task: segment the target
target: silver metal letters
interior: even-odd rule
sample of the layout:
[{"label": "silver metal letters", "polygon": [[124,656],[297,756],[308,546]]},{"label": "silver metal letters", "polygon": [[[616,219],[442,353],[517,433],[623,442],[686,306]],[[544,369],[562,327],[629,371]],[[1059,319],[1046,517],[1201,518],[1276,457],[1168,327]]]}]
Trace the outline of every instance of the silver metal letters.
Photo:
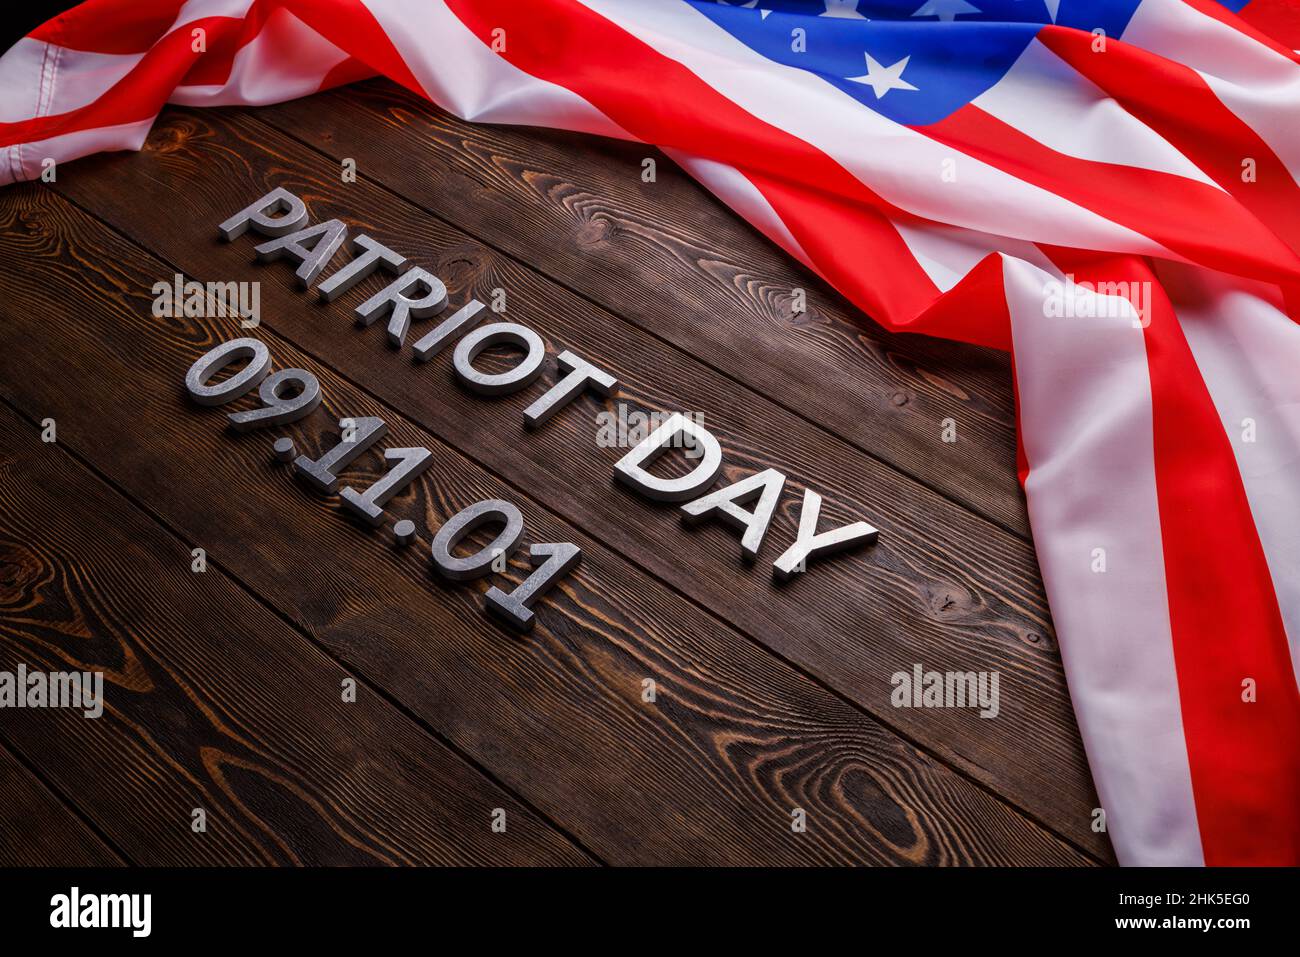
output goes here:
[{"label": "silver metal letters", "polygon": [[328,221],[296,231],[256,246],[254,250],[260,262],[270,262],[282,258],[288,258],[300,264],[295,273],[301,287],[306,288],[313,283],[342,244],[347,234],[346,226],[339,220],[333,219]]},{"label": "silver metal letters", "polygon": [[[693,498],[713,484],[722,467],[722,453],[718,442],[708,431],[680,413],[674,413],[667,421],[631,450],[615,464],[616,478],[647,497],[658,501],[677,502]],[[686,475],[674,478],[660,478],[645,470],[644,466],[653,462],[678,440],[678,436],[689,436],[692,450],[702,450],[699,463]]]},{"label": "silver metal letters", "polygon": [[[541,374],[545,348],[540,337],[533,330],[515,323],[495,323],[479,328],[465,335],[457,345],[453,357],[455,371],[465,385],[477,392],[487,395],[504,395],[520,390],[535,381]],[[473,365],[474,360],[485,348],[503,342],[522,347],[526,352],[525,357],[511,370],[497,374],[480,373]]]},{"label": "silver metal letters", "polygon": [[[492,499],[480,501],[456,513],[439,530],[432,541],[431,554],[436,570],[445,578],[457,581],[466,581],[481,577],[491,572],[494,560],[501,556],[508,558],[523,534],[523,518],[517,507],[503,500]],[[453,555],[451,551],[464,537],[483,525],[499,522],[504,526],[493,541],[468,557],[461,558]]]},{"label": "silver metal letters", "polygon": [[308,212],[302,200],[285,189],[277,187],[218,226],[220,235],[228,242],[240,237],[251,227],[255,232],[265,236],[282,236],[300,229],[307,222]]},{"label": "silver metal letters", "polygon": [[[692,524],[698,524],[714,514],[742,531],[742,555],[746,561],[754,561],[779,501],[786,477],[777,470],[771,468],[682,505],[683,519]],[[749,502],[758,500],[752,512],[741,508],[740,504]]]},{"label": "silver metal letters", "polygon": [[336,492],[338,485],[337,472],[343,469],[387,433],[387,424],[377,417],[359,417],[354,419],[344,419],[339,422],[343,434],[339,442],[321,457],[314,460],[305,455],[300,455],[294,462],[295,476],[319,491],[331,494]]},{"label": "silver metal letters", "polygon": [[453,338],[473,328],[480,321],[485,305],[473,298],[466,304],[415,343],[412,348],[416,359],[421,362],[429,360]]},{"label": "silver metal letters", "polygon": [[558,579],[569,573],[580,561],[582,551],[573,543],[540,543],[532,545],[529,551],[532,564],[537,566],[530,576],[510,592],[505,592],[493,585],[486,594],[485,600],[488,611],[516,630],[527,631],[533,627],[535,617],[531,608]]},{"label": "silver metal letters", "polygon": [[292,437],[285,436],[276,439],[273,444],[273,454],[278,461],[285,462],[289,462],[294,458],[295,442]]},{"label": "silver metal letters", "polygon": [[[258,385],[269,372],[271,361],[268,349],[260,340],[252,338],[239,338],[219,345],[201,356],[187,371],[185,383],[187,391],[193,401],[204,406],[220,405],[244,395]],[[217,384],[207,385],[208,380],[227,366],[241,359],[247,360],[245,367],[237,373]]]},{"label": "silver metal letters", "polygon": [[[782,496],[787,477],[772,467],[709,493],[724,465],[721,445],[695,416],[676,412],[614,464],[614,478],[651,500],[681,503],[682,521],[693,525],[716,517],[740,531],[743,560],[755,562]],[[262,406],[228,414],[229,427],[238,432],[297,422],[321,405],[321,386],[314,374],[296,367],[271,374],[271,356],[260,339],[240,338],[215,346],[192,364],[185,377],[185,389],[194,403],[211,407],[236,400],[257,387]],[[537,332],[519,323],[501,321],[478,326],[487,313],[483,303],[473,298],[412,344],[415,361],[427,361],[454,342],[453,371],[467,388],[484,395],[506,395],[526,388],[541,376],[547,348]],[[320,301],[331,302],[380,269],[396,277],[355,309],[358,325],[367,326],[388,314],[387,341],[401,348],[413,319],[435,317],[447,308],[448,292],[444,282],[366,234],[351,238],[352,258],[316,287]],[[309,227],[306,205],[286,189],[276,188],[220,224],[219,233],[228,242],[250,232],[270,238],[254,248],[262,262],[286,257],[297,263],[296,275],[304,288],[316,281],[349,234],[338,218]],[[438,576],[455,581],[469,581],[500,570],[523,536],[524,520],[519,508],[505,500],[481,500],[452,516],[433,536],[429,554]],[[573,543],[538,543],[528,550],[534,570],[511,591],[492,586],[485,594],[485,609],[508,627],[523,632],[534,626],[534,604],[581,560],[581,550]],[[272,448],[278,461],[292,461],[295,476],[313,489],[333,495],[338,489],[340,472],[387,434],[387,425],[377,416],[340,420],[341,439],[315,459],[296,453],[292,436],[276,437]],[[773,577],[783,581],[805,570],[809,560],[877,540],[879,531],[862,520],[817,533],[822,497],[805,488],[796,539],[773,563]],[[537,430],[587,390],[608,398],[620,388],[617,377],[566,350],[557,355],[557,380],[523,410],[523,427]],[[432,466],[433,455],[427,448],[387,448],[388,470],[363,492],[347,486],[340,492],[342,508],[374,527],[384,524],[386,504]],[[507,372],[488,374],[473,365],[481,352],[498,343],[519,347],[525,354]],[[692,469],[685,475],[662,479],[647,468],[671,448],[684,449]],[[502,526],[492,541],[469,556],[459,557],[452,550],[475,530],[494,523]],[[393,525],[394,544],[405,547],[416,539],[417,523],[403,518]],[[243,368],[215,384],[210,381],[230,365],[243,361]]]},{"label": "silver metal letters", "polygon": [[355,309],[358,325],[367,326],[391,310],[387,333],[389,343],[396,347],[401,347],[412,318],[424,318],[439,314],[447,305],[447,290],[442,281],[421,267],[412,267]]},{"label": "silver metal letters", "polygon": [[389,249],[365,234],[361,234],[352,238],[349,245],[354,258],[317,286],[317,294],[324,303],[332,301],[381,267],[397,276],[410,266],[406,258]]},{"label": "silver metal letters", "polygon": [[[320,386],[315,376],[306,370],[291,368],[277,372],[262,381],[259,386],[259,396],[263,404],[262,408],[233,413],[227,417],[233,430],[243,432],[266,426],[292,423],[306,417],[320,405],[322,397]],[[281,395],[288,387],[296,387],[297,393],[287,398]]]},{"label": "silver metal letters", "polygon": [[839,551],[858,545],[874,544],[878,537],[878,530],[865,522],[857,522],[821,533],[816,533],[822,499],[818,493],[806,488],[800,517],[799,528],[796,540],[774,563],[774,576],[779,580],[787,580],[797,573],[805,570],[807,561],[811,558]]},{"label": "silver metal letters", "polygon": [[557,356],[558,367],[567,374],[549,390],[533,402],[523,413],[525,426],[529,428],[536,428],[543,424],[586,389],[590,388],[602,396],[610,396],[617,388],[617,378],[565,350]]},{"label": "silver metal letters", "polygon": [[395,523],[393,530],[396,544],[403,547],[411,544],[415,540],[416,528],[415,523],[409,519],[402,519]]},{"label": "silver metal letters", "polygon": [[386,461],[396,463],[388,472],[363,493],[358,492],[350,486],[343,489],[340,495],[343,506],[354,514],[376,527],[383,523],[384,512],[382,506],[423,473],[432,463],[432,453],[425,447],[387,449],[384,454]]}]

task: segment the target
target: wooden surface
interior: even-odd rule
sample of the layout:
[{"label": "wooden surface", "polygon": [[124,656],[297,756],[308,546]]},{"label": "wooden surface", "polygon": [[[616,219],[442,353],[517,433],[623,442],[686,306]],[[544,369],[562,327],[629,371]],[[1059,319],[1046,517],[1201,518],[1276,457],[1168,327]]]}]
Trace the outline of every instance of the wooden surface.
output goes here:
[{"label": "wooden surface", "polygon": [[[263,110],[166,110],[143,149],[62,165],[56,182],[0,190],[0,429],[13,439],[0,447],[0,669],[104,670],[108,707],[100,720],[58,710],[0,711],[0,863],[1093,864],[1113,861],[1105,837],[1091,831],[1093,794],[1016,483],[1010,372],[1004,355],[882,331],[648,148],[565,134],[467,125],[381,80]],[[383,328],[356,329],[350,312],[380,276],[326,306],[298,288],[287,264],[255,265],[249,239],[220,244],[215,224],[276,185],[303,196],[315,221],[337,215],[444,278],[453,304],[506,289],[507,316],[620,377],[618,400],[585,395],[536,434],[523,431],[520,412],[543,388],[489,401],[456,385],[447,353],[422,366],[385,345]],[[594,416],[621,403],[634,410],[695,411],[723,445],[728,481],[771,465],[791,477],[757,567],[742,564],[736,533],[716,523],[686,531],[670,507],[652,506],[609,480],[622,449],[596,446]],[[178,272],[200,281],[261,281],[262,338],[280,367],[303,366],[321,379],[323,407],[294,426],[236,436],[222,427],[228,407],[202,410],[183,399],[184,371],[212,345],[245,334],[231,318],[154,318],[151,288]],[[482,592],[529,574],[523,549],[502,576],[450,587],[429,573],[428,530],[485,496],[513,500],[526,516],[525,542],[575,541],[583,563],[537,606],[537,629],[519,638],[482,615]],[[393,549],[390,528],[364,531],[269,456],[270,437],[287,433],[309,454],[335,442],[339,417],[379,414],[390,426],[382,447],[426,445],[433,467],[387,509],[422,528],[412,549]],[[864,518],[881,529],[880,545],[822,561],[785,587],[773,585],[767,567],[793,535],[805,486],[825,495],[824,523]],[[989,721],[970,709],[892,708],[890,675],[919,663],[927,670],[998,672],[1002,713]],[[344,473],[359,488],[384,471],[374,449]],[[190,571],[192,548],[207,550],[208,571]],[[39,441],[44,419],[58,422],[58,443]],[[641,159],[654,155],[658,180],[643,183]],[[808,312],[791,313],[794,289],[807,290]],[[342,702],[340,684],[357,680],[357,702]],[[356,183],[340,177],[342,159],[357,161]],[[190,829],[194,808],[206,810],[207,832]],[[958,441],[941,441],[944,419],[955,421]]]}]

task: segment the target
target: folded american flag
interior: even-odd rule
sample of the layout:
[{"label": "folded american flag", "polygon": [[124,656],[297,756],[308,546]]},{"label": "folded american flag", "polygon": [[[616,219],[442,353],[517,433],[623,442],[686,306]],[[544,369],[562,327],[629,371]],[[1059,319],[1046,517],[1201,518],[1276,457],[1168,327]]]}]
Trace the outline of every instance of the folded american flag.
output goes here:
[{"label": "folded american flag", "polygon": [[1119,860],[1130,864],[1300,864],[1300,325],[1300,1],[1100,0],[531,0],[91,0],[35,30],[0,59],[0,183],[38,177],[46,165],[105,149],[138,149],[162,105],[268,104],[382,73],[467,120],[552,126],[658,144],[731,207],[885,326],[1011,350],[1018,401],[1020,474],[1080,728]]}]

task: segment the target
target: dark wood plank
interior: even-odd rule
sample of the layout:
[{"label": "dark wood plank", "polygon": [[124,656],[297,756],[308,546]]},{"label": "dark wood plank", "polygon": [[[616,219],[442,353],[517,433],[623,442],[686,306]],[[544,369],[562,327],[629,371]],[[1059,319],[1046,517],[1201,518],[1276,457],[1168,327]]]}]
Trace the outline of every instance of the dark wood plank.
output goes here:
[{"label": "dark wood plank", "polygon": [[[1028,534],[1024,503],[1015,474],[1014,414],[1009,358],[999,352],[886,332],[706,192],[658,150],[637,144],[553,131],[465,123],[387,80],[377,80],[260,110],[257,116],[337,159],[355,158],[361,177],[378,180],[480,239],[520,259],[679,346],[833,432],[1023,536]],[[642,160],[650,155],[658,160],[655,183],[642,182]],[[793,289],[807,290],[808,312],[792,313]],[[958,442],[941,442],[944,419],[956,422]]]},{"label": "dark wood plank", "polygon": [[[583,864],[592,860],[534,813],[368,688],[359,687],[355,703],[341,700],[345,671],[215,568],[193,573],[189,545],[174,537],[58,447],[39,440],[37,427],[0,405],[0,430],[10,438],[0,464],[0,559],[6,570],[6,614],[0,621],[0,669],[104,671],[105,709],[97,719],[63,708],[6,711],[2,733],[137,864]],[[490,815],[497,806],[507,810],[507,831],[493,834]],[[190,814],[199,807],[207,814],[207,832],[193,833]]]},{"label": "dark wood plank", "polygon": [[[60,178],[59,189],[200,280],[260,279],[265,322],[314,356],[355,377],[385,401],[664,581],[685,593],[956,766],[1095,852],[1105,854],[1105,840],[1090,830],[1093,795],[1031,546],[639,330],[366,182],[343,184],[334,163],[233,112],[170,113],[160,121],[143,153],[88,160]],[[501,428],[519,433],[519,411],[537,390],[487,404],[452,384],[447,354],[422,368],[386,347],[379,327],[358,334],[349,315],[362,290],[324,308],[297,289],[290,268],[250,266],[251,243],[219,244],[213,226],[241,204],[281,184],[307,197],[316,219],[339,215],[449,279],[455,303],[472,294],[486,301],[495,287],[508,290],[508,315],[536,328],[553,350],[568,348],[621,376],[624,397],[639,409],[697,411],[725,449],[731,480],[772,465],[791,475],[788,492],[757,570],[741,565],[734,533],[715,525],[685,535],[671,510],[651,508],[621,489],[610,491],[607,477],[622,449],[593,447],[592,415],[614,404],[585,397],[537,436],[503,442]],[[764,567],[795,532],[799,500],[806,485],[826,494],[826,522],[865,517],[883,530],[879,547],[825,563],[790,587],[774,588]],[[962,709],[894,709],[889,676],[916,663],[942,671],[998,671],[1005,707],[996,721]]]},{"label": "dark wood plank", "polygon": [[[452,512],[483,497],[517,500],[529,519],[525,541],[574,541],[584,549],[584,562],[547,601],[535,632],[520,640],[493,626],[479,608],[486,581],[450,588],[430,579],[426,539],[404,551],[346,521],[332,502],[314,499],[269,459],[268,434],[228,435],[221,410],[187,408],[178,385],[193,358],[233,333],[229,319],[152,318],[150,287],[170,270],[41,186],[5,190],[0,199],[0,390],[33,418],[52,416],[60,422],[60,438],[284,613],[607,861],[647,863],[1009,862],[1084,863],[1085,857],[1008,806],[626,563],[609,550],[333,373],[266,328],[259,330],[281,366],[303,365],[319,375],[327,400],[319,411],[286,431],[307,451],[337,440],[333,423],[342,415],[381,414],[391,425],[387,445],[425,445],[435,451],[433,467],[390,508],[436,527]],[[383,466],[373,450],[346,475],[350,482],[372,480]],[[652,707],[640,701],[644,678],[656,679],[661,693]],[[804,807],[812,824],[801,834],[790,827],[792,808]],[[518,582],[526,569],[518,551],[505,578]]]},{"label": "dark wood plank", "polygon": [[7,749],[0,745],[0,806],[6,809],[0,817],[0,867],[114,867],[123,865],[121,858]]}]

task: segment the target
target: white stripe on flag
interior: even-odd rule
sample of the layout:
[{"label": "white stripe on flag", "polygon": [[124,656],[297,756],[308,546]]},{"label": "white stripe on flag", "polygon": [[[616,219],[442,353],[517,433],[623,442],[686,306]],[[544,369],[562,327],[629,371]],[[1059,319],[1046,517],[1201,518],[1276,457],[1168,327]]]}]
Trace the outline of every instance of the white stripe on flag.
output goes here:
[{"label": "white stripe on flag", "polygon": [[1280,106],[1300,102],[1300,65],[1238,30],[1178,0],[1142,0],[1121,39],[1197,71],[1217,97],[1233,113],[1251,127],[1271,147],[1295,180],[1300,183],[1300,124],[1292,110]]},{"label": "white stripe on flag", "polygon": [[209,17],[225,17],[239,19],[244,19],[253,5],[254,0],[187,0],[179,10],[176,18],[164,34],[168,34],[180,28],[187,28],[196,20]]},{"label": "white stripe on flag", "polygon": [[990,253],[999,252],[1051,269],[1051,263],[1034,244],[938,223],[904,222],[894,220],[894,225],[909,250],[941,292],[946,292],[956,285]]},{"label": "white stripe on flag", "polygon": [[[44,74],[48,57],[52,55],[48,43],[24,38],[0,57],[0,122],[9,123],[19,122],[36,116],[45,93]],[[98,96],[98,90],[91,94],[92,99]]]},{"label": "white stripe on flag", "polygon": [[[1155,477],[1151,392],[1143,330],[1134,326],[1135,312],[1124,298],[1093,296],[1112,311],[1111,319],[1047,317],[1044,306],[1047,283],[1059,277],[1025,262],[1005,258],[1004,278],[1013,331],[1022,441],[1030,469],[1025,490],[1034,539],[1077,718],[1113,844],[1121,864],[1200,865],[1204,863],[1183,728],[1170,625]],[[1104,549],[1105,572],[1094,571],[1098,549]]]},{"label": "white stripe on flag", "polygon": [[4,150],[4,159],[0,163],[0,185],[22,180],[33,180],[39,178],[43,170],[42,164],[46,158],[64,160],[110,150],[139,150],[147,138],[154,119],[150,118],[137,122],[73,132],[25,144],[17,144]]},{"label": "white stripe on flag", "polygon": [[1129,166],[1182,176],[1219,189],[1218,185],[1161,136],[1132,115],[1035,38],[1012,67],[994,86],[972,101],[974,105],[1057,152],[1085,160]]},{"label": "white stripe on flag", "polygon": [[563,87],[527,74],[480,41],[441,0],[362,0],[432,101],[468,121],[523,125],[538,125],[627,139],[635,139],[580,96]]},{"label": "white stripe on flag", "polygon": [[40,116],[54,116],[87,106],[120,81],[142,58],[142,54],[119,55],[79,51],[56,46],[25,36],[0,58],[0,122],[19,122]]}]

